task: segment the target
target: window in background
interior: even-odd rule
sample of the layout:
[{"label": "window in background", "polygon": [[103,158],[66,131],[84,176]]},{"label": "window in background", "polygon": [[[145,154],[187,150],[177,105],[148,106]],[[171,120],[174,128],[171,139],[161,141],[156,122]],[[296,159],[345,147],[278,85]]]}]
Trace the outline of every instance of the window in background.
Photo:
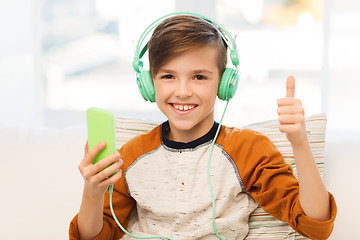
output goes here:
[{"label": "window in background", "polygon": [[[322,28],[323,0],[233,0],[203,1],[183,1],[179,0],[165,1],[158,0],[148,1],[88,0],[44,0],[43,45],[43,72],[46,83],[47,108],[55,110],[83,110],[90,106],[104,107],[119,111],[156,112],[156,105],[144,101],[138,91],[135,82],[135,74],[131,66],[136,42],[145,28],[157,18],[170,12],[197,9],[215,9],[215,20],[227,28],[233,35],[237,33],[237,41],[241,59],[240,67],[241,79],[237,93],[229,106],[224,123],[243,125],[256,121],[262,121],[276,117],[276,99],[285,96],[285,83],[287,75],[292,74],[296,76],[296,96],[301,98],[308,114],[321,112],[321,72],[323,65],[323,35]],[[219,101],[216,108],[217,115],[221,114],[224,103]]]},{"label": "window in background", "polygon": [[329,69],[327,85],[325,90],[326,94],[328,122],[328,127],[329,131],[338,132],[334,135],[337,140],[342,139],[360,139],[360,96],[359,92],[360,88],[360,79],[359,74],[360,64],[359,60],[360,52],[359,41],[360,43],[360,2],[356,0],[332,0],[330,5],[327,10],[330,12],[329,37],[328,41],[329,47],[329,52],[328,59]]},{"label": "window in background", "polygon": [[324,46],[323,41],[323,0],[254,0],[250,1],[244,0],[219,0],[217,6],[218,21],[228,28],[233,34],[237,33],[237,40],[241,61],[240,65],[241,79],[237,93],[229,106],[227,117],[229,123],[236,121],[237,124],[243,125],[257,121],[277,118],[277,99],[285,96],[285,88],[287,75],[294,75],[296,79],[296,85],[295,96],[301,98],[306,111],[306,116],[322,111],[321,87],[322,81],[323,55]]},{"label": "window in background", "polygon": [[87,107],[95,106],[124,111],[151,111],[156,109],[155,105],[144,102],[136,87],[135,76],[132,66],[135,46],[139,37],[148,24],[164,14],[175,11],[175,5],[174,1],[145,0],[133,1],[103,0],[44,0],[43,15],[43,73],[46,84],[46,105],[49,110],[75,110],[84,111]]}]

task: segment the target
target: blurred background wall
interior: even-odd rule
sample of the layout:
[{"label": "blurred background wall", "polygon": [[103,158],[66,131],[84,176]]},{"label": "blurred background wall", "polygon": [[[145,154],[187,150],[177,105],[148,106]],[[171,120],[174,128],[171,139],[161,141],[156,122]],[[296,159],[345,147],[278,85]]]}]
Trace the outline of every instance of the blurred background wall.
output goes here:
[{"label": "blurred background wall", "polygon": [[[237,34],[237,42],[241,57],[240,69],[242,73],[239,89],[229,108],[228,117],[232,124],[243,125],[256,121],[262,121],[276,117],[276,99],[283,96],[285,80],[288,74],[294,74],[297,80],[297,96],[303,100],[307,115],[319,112],[326,112],[329,118],[328,130],[332,132],[341,132],[352,135],[360,132],[360,112],[355,106],[360,102],[358,65],[360,30],[360,2],[353,0],[310,1],[306,0],[260,0],[248,1],[244,0],[180,1],[144,1],[86,0],[62,1],[58,0],[15,0],[0,2],[0,27],[1,31],[0,48],[0,124],[28,126],[67,126],[84,124],[83,113],[88,106],[96,106],[108,108],[125,116],[148,117],[155,120],[160,120],[164,118],[157,110],[155,104],[145,103],[136,89],[134,72],[131,67],[135,44],[144,29],[150,22],[167,13],[177,11],[194,11],[210,17],[227,27],[233,35]],[[219,102],[217,110],[221,112],[223,103]]]},{"label": "blurred background wall", "polygon": [[[237,93],[231,101],[224,122],[228,125],[243,126],[247,124],[276,118],[276,100],[285,95],[285,83],[287,75],[292,74],[296,77],[296,96],[302,99],[307,116],[324,111],[328,116],[327,133],[327,154],[324,181],[336,197],[339,209],[336,225],[331,239],[355,239],[360,233],[355,219],[360,213],[354,204],[360,196],[358,171],[360,138],[360,80],[359,76],[360,36],[360,2],[355,0],[180,0],[125,1],[113,0],[13,0],[0,2],[0,131],[0,151],[6,153],[0,157],[0,164],[7,172],[1,175],[2,202],[3,211],[10,203],[17,207],[5,219],[0,212],[1,222],[16,227],[34,218],[33,225],[40,219],[32,217],[41,213],[44,218],[51,218],[53,203],[47,200],[62,201],[61,212],[68,211],[57,223],[62,225],[62,230],[55,224],[52,228],[66,234],[68,223],[80,204],[82,183],[76,165],[83,153],[81,139],[85,137],[85,110],[92,106],[103,107],[113,110],[118,116],[131,117],[160,122],[165,119],[154,104],[144,102],[135,84],[135,74],[131,67],[136,43],[144,29],[153,21],[161,16],[173,11],[190,11],[205,15],[224,25],[233,35],[237,34],[237,43],[241,58],[240,68],[241,79]],[[28,187],[19,191],[12,186],[14,173],[22,173],[14,182]],[[49,168],[58,169],[58,179],[44,179],[42,174],[52,175]],[[217,120],[222,112],[224,103],[218,101],[216,108]],[[57,194],[49,196],[42,190],[44,186]],[[44,136],[52,139],[44,145],[39,139]],[[8,239],[19,239],[9,229]],[[36,196],[32,193],[35,187],[42,193]],[[24,193],[33,198],[23,201]],[[65,152],[63,148],[67,143],[71,145]],[[67,151],[77,152],[71,156],[67,156]],[[32,208],[27,206],[30,202],[37,206]],[[36,149],[26,142],[30,139]],[[74,181],[66,176],[71,176],[79,180]],[[149,65],[145,56],[145,69]],[[21,207],[28,212],[18,212]],[[31,224],[28,229],[36,232]],[[20,194],[12,199],[13,194]],[[45,232],[43,239],[48,239]]]}]

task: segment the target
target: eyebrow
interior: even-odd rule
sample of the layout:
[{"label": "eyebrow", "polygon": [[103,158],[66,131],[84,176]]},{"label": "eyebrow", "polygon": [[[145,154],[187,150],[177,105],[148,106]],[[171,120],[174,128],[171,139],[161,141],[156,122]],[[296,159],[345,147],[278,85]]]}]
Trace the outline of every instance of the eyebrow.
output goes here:
[{"label": "eyebrow", "polygon": [[[210,70],[206,69],[198,69],[191,72],[194,74],[205,73],[211,74],[214,74],[214,72]],[[158,74],[159,72],[166,73],[176,73],[176,71],[168,69],[161,68],[158,70]]]},{"label": "eyebrow", "polygon": [[193,71],[195,73],[204,73],[213,74],[214,72],[210,70],[206,69],[201,69]]},{"label": "eyebrow", "polygon": [[160,68],[158,71],[159,72],[173,73],[176,72],[169,69]]}]

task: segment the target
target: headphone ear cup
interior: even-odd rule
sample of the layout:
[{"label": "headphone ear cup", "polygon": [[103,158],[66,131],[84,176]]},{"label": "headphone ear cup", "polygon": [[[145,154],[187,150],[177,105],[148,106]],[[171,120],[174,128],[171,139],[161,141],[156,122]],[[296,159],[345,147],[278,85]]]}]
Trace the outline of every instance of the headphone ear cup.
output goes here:
[{"label": "headphone ear cup", "polygon": [[150,71],[143,71],[139,73],[137,77],[137,84],[141,94],[145,101],[155,102],[155,91],[154,84],[153,84],[151,76]]},{"label": "headphone ear cup", "polygon": [[238,72],[235,69],[231,68],[226,68],[223,74],[222,75],[218,90],[218,95],[219,99],[227,101],[231,99],[234,95],[236,91],[238,86],[239,76]]}]

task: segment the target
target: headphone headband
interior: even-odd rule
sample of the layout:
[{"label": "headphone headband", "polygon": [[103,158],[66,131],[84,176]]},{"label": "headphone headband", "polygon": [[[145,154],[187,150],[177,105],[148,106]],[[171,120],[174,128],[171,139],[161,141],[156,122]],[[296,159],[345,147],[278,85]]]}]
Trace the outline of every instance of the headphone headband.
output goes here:
[{"label": "headphone headband", "polygon": [[[220,25],[209,19],[205,17],[198,14],[183,12],[174,13],[168,14],[156,20],[146,28],[146,29],[142,34],[136,46],[135,56],[132,64],[134,69],[136,72],[136,78],[138,87],[142,96],[146,101],[155,102],[155,89],[150,71],[146,70],[142,71],[143,63],[141,60],[147,50],[148,46],[148,41],[143,48],[141,48],[145,39],[148,34],[166,18],[177,15],[190,15],[198,17],[207,21],[213,25],[230,50],[230,57],[231,61],[235,68],[226,68],[222,74],[218,89],[218,95],[219,99],[229,101],[234,95],[238,85],[239,75],[238,68],[239,60],[239,56],[235,40],[227,30]],[[228,36],[229,40],[225,37]]]},{"label": "headphone headband", "polygon": [[[140,37],[138,42],[136,46],[135,55],[133,62],[133,67],[136,72],[140,73],[143,66],[141,59],[145,53],[147,49],[148,43],[141,49],[141,47],[147,35],[158,25],[165,19],[172,16],[179,15],[190,15],[198,17],[206,20],[213,24],[216,28],[218,32],[230,50],[230,58],[233,65],[237,68],[239,61],[238,52],[235,39],[232,36],[226,29],[219,24],[212,20],[204,16],[198,14],[186,12],[174,12],[176,13],[171,13],[163,16],[159,18],[147,27]],[[219,28],[228,36],[231,46],[223,33],[219,29]]]}]

